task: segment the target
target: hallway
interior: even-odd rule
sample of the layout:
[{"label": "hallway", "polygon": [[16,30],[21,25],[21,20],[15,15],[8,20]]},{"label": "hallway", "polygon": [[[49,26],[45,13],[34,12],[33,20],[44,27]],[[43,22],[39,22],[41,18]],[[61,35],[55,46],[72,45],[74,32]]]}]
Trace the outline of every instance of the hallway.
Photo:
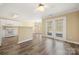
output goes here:
[{"label": "hallway", "polygon": [[65,42],[53,39],[42,37],[42,34],[38,33],[39,34],[35,33],[33,36],[33,40],[32,40],[18,44],[17,43],[15,44],[16,43],[12,44],[11,41],[7,43],[11,43],[7,45],[5,45],[0,47],[0,54],[7,55],[5,54],[12,55],[18,55],[16,54],[23,55],[75,55],[79,54],[79,45],[72,44]]}]

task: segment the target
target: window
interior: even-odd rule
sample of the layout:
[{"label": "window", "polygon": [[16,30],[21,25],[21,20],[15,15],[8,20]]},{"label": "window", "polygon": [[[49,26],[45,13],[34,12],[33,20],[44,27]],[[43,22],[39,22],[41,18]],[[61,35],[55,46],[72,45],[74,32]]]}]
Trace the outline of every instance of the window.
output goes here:
[{"label": "window", "polygon": [[59,20],[56,20],[56,30],[55,28],[56,32],[63,32],[63,19]]}]

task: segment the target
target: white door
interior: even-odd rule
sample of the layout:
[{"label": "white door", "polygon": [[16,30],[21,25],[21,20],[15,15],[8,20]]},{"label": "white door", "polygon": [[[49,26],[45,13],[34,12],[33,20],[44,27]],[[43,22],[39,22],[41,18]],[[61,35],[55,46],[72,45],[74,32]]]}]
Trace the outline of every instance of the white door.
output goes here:
[{"label": "white door", "polygon": [[52,19],[48,20],[46,22],[46,34],[49,38],[50,37],[54,38],[54,23]]},{"label": "white door", "polygon": [[54,21],[54,32],[55,30],[54,37],[55,39],[66,40],[66,17],[59,17],[61,18],[56,18]]}]

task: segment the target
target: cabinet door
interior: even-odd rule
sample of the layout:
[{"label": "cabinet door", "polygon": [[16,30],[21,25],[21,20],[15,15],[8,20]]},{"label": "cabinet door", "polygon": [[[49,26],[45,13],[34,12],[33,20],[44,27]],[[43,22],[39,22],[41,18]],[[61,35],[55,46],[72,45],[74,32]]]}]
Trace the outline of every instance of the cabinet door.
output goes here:
[{"label": "cabinet door", "polygon": [[64,39],[65,41],[66,37],[66,17],[62,17],[60,18],[56,18],[55,21],[55,39]]}]

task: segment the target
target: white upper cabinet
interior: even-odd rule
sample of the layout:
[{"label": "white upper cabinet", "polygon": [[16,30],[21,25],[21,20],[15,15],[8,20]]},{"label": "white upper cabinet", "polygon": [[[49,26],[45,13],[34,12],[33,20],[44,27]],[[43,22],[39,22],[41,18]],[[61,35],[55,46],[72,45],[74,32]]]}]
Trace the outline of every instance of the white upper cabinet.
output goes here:
[{"label": "white upper cabinet", "polygon": [[0,21],[1,25],[6,26],[21,26],[21,23],[19,21],[9,20],[1,19]]}]

